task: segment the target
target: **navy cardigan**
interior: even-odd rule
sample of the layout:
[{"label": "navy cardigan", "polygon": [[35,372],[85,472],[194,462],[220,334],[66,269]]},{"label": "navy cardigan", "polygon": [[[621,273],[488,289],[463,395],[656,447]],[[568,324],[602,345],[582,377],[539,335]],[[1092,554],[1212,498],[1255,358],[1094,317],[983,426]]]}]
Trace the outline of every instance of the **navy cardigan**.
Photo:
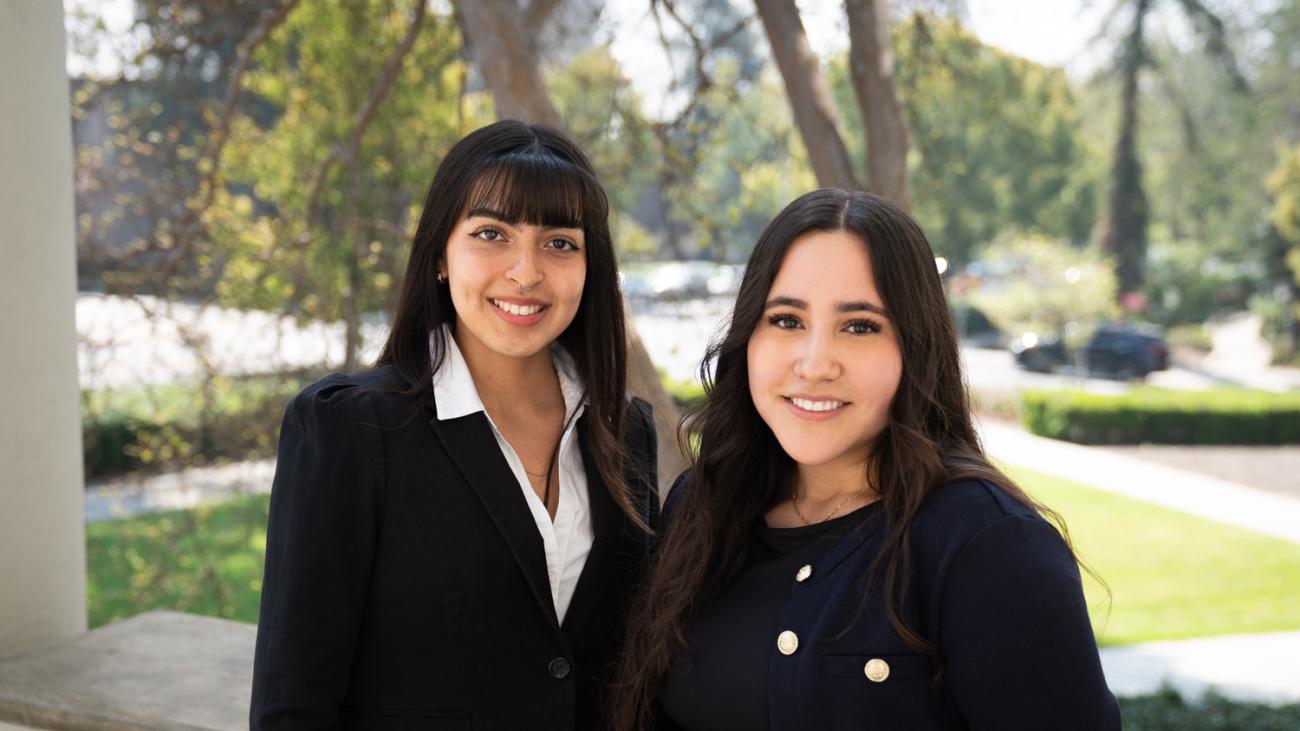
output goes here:
[{"label": "navy cardigan", "polygon": [[[1105,682],[1076,564],[1057,530],[1033,510],[984,480],[946,483],[926,498],[910,529],[913,564],[905,611],[910,627],[935,644],[943,661],[941,674],[930,656],[913,651],[896,635],[886,617],[879,591],[866,588],[865,577],[887,531],[884,510],[868,511],[863,523],[818,558],[802,581],[791,575],[788,595],[772,638],[769,671],[770,724],[773,729],[1040,729],[1094,731],[1121,728],[1118,706]],[[672,541],[671,522],[682,492],[674,488],[664,507],[665,540]],[[778,648],[778,635],[793,632],[798,646],[790,655]],[[660,712],[655,725],[659,730],[674,727]],[[744,564],[743,552],[732,563],[733,573]]]}]

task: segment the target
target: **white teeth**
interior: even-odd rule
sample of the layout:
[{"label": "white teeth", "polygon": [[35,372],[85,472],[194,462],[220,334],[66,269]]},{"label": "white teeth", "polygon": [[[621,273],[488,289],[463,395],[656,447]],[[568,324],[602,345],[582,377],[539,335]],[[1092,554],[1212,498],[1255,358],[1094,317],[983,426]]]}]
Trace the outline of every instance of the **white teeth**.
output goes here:
[{"label": "white teeth", "polygon": [[804,410],[815,412],[822,412],[835,410],[843,406],[845,402],[841,401],[814,401],[792,397],[791,400],[796,406]]},{"label": "white teeth", "polygon": [[543,309],[543,305],[525,306],[520,306],[493,299],[492,304],[498,308],[511,314],[519,316],[525,316],[535,314]]}]

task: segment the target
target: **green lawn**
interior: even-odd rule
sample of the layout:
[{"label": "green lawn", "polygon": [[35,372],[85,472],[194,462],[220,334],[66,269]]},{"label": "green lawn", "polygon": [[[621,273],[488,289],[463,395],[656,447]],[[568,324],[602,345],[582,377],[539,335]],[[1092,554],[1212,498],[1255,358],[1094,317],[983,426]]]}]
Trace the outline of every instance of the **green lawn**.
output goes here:
[{"label": "green lawn", "polygon": [[1032,471],[1012,467],[1007,471],[1033,496],[1063,515],[1078,553],[1108,583],[1111,593],[1108,607],[1105,591],[1085,573],[1085,588],[1101,645],[1234,633],[1300,629],[1300,545],[1158,507]]},{"label": "green lawn", "polygon": [[260,596],[269,498],[264,495],[237,498],[221,504],[189,511],[164,513],[86,525],[87,547],[89,622],[92,627],[154,609],[168,609],[256,623]]},{"label": "green lawn", "polygon": [[[1010,472],[1031,493],[1064,516],[1079,554],[1109,583],[1111,599],[1085,573],[1085,586],[1101,643],[1123,644],[1148,640],[1300,628],[1300,546],[1085,487],[1053,477],[1014,468]],[[163,608],[255,622],[258,609],[268,497],[252,496],[193,511],[162,514],[87,525],[90,623],[95,626],[151,609]]]}]

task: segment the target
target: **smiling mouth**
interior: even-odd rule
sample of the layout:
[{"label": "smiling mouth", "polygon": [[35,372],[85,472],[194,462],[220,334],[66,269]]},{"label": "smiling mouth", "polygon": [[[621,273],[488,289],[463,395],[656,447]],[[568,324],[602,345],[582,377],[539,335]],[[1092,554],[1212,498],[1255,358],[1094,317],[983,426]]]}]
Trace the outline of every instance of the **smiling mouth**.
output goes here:
[{"label": "smiling mouth", "polygon": [[813,400],[796,397],[782,397],[786,400],[802,410],[816,413],[821,412],[829,412],[837,410],[847,406],[849,402],[834,400]]},{"label": "smiling mouth", "polygon": [[515,316],[527,316],[536,314],[550,306],[548,305],[517,305],[495,299],[489,299],[493,306],[502,311]]}]

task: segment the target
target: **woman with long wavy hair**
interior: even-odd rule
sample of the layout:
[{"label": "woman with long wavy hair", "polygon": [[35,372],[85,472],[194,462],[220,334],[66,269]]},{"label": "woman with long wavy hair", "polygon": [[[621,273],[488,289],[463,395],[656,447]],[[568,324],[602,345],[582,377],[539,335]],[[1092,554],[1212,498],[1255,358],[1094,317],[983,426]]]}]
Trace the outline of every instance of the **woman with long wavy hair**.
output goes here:
[{"label": "woman with long wavy hair", "polygon": [[1118,729],[1118,708],[1102,674],[1076,561],[1068,540],[1042,516],[1056,517],[988,462],[976,435],[953,327],[931,248],[916,223],[897,206],[873,195],[826,189],[796,199],[770,223],[751,254],[728,330],[702,367],[707,397],[689,424],[699,443],[691,468],[677,480],[664,505],[662,542],[631,616],[611,726],[622,731],[657,729]]},{"label": "woman with long wavy hair", "polygon": [[650,551],[648,536],[656,519],[654,429],[648,405],[625,393],[624,316],[604,193],[586,156],[565,135],[544,126],[504,120],[473,132],[452,147],[438,166],[419,220],[390,335],[374,369],[325,377],[294,398],[284,416],[267,533],[266,566],[254,667],[250,724],[252,729],[598,729],[603,694],[621,640],[625,603]]}]

